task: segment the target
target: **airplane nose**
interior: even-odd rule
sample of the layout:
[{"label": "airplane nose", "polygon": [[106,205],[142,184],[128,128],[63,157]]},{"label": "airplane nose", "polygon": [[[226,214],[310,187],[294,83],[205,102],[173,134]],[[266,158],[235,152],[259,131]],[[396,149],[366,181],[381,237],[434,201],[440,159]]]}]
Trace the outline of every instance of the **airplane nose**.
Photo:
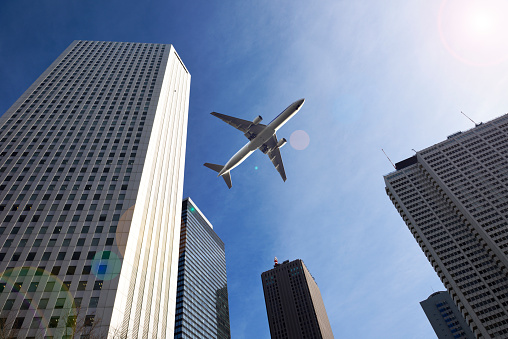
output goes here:
[{"label": "airplane nose", "polygon": [[299,100],[299,107],[301,107],[305,101],[305,99],[303,98]]}]

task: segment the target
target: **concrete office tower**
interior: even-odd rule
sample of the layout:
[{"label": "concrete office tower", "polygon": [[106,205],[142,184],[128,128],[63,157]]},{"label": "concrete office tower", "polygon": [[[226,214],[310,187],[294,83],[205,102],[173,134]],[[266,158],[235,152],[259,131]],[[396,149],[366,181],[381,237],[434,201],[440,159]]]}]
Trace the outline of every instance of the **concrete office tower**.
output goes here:
[{"label": "concrete office tower", "polygon": [[302,260],[298,259],[291,262],[288,260],[279,265],[276,259],[274,268],[261,274],[270,331],[272,339],[293,338],[320,338],[327,339],[334,338],[319,288]]},{"label": "concrete office tower", "polygon": [[439,339],[454,339],[458,338],[475,339],[475,337],[469,328],[460,312],[454,303],[447,291],[440,291],[434,293],[425,300],[420,302],[421,306]]},{"label": "concrete office tower", "polygon": [[396,208],[437,273],[475,335],[480,338],[508,337],[508,147],[508,114],[486,123],[481,124],[470,130],[453,134],[444,141],[418,152],[413,156],[396,164],[396,171],[385,176],[386,191]]},{"label": "concrete office tower", "polygon": [[224,244],[214,231],[211,224],[190,198],[186,198],[183,202],[182,209],[182,224],[180,238],[180,252],[179,259],[175,331],[174,338],[206,338],[231,339],[230,332],[225,250]]},{"label": "concrete office tower", "polygon": [[92,338],[111,332],[136,337],[162,338],[173,336],[177,277],[177,265],[190,76],[172,45],[84,41],[74,41],[0,119],[0,272],[2,272],[0,291],[0,320],[19,337],[63,337],[77,331]]}]

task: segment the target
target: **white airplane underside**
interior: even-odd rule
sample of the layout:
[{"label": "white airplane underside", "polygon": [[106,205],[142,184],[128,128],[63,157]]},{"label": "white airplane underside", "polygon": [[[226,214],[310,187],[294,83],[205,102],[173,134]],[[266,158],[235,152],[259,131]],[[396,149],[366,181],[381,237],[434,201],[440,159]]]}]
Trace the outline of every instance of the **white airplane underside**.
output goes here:
[{"label": "white airplane underside", "polygon": [[206,163],[203,165],[219,173],[218,176],[222,176],[228,187],[231,188],[232,184],[230,171],[241,163],[257,149],[261,150],[265,155],[266,153],[284,181],[286,181],[286,176],[280,152],[280,148],[286,143],[286,139],[277,140],[276,131],[292,117],[296,114],[304,102],[304,99],[300,99],[289,106],[273,120],[268,125],[260,124],[262,120],[262,116],[257,116],[252,122],[218,113],[212,111],[212,115],[219,118],[230,125],[243,132],[249,142],[232,157],[224,166],[210,163]]}]

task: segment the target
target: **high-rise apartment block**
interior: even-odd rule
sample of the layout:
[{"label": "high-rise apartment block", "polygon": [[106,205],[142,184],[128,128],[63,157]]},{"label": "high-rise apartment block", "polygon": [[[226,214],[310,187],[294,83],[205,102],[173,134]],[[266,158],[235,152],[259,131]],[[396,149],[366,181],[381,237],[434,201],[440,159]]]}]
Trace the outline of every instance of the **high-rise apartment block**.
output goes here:
[{"label": "high-rise apartment block", "polygon": [[0,273],[0,321],[2,330],[19,337],[72,337],[77,331],[83,337],[111,336],[161,338],[173,336],[174,327],[182,193],[190,75],[172,46],[160,44],[74,41],[49,67],[0,119]]},{"label": "high-rise apartment block", "polygon": [[187,198],[183,201],[182,212],[182,222],[180,238],[180,252],[179,259],[175,331],[175,338],[205,338],[230,339],[229,309],[228,302],[225,248],[224,244],[214,231],[211,224],[191,199]]},{"label": "high-rise apartment block", "polygon": [[396,164],[396,171],[385,176],[386,192],[425,254],[477,338],[508,338],[508,114],[486,123],[480,124],[468,131],[452,134],[444,141],[418,152],[413,156]]},{"label": "high-rise apartment block", "polygon": [[291,262],[287,260],[280,264],[276,260],[274,268],[261,274],[270,332],[272,339],[314,338],[333,339],[333,333],[327,315],[320,291],[314,279],[304,264],[302,260],[298,259]]},{"label": "high-rise apartment block", "polygon": [[456,339],[460,338],[471,339],[475,339],[475,337],[447,291],[440,291],[432,294],[425,300],[420,302],[420,304],[439,339]]}]

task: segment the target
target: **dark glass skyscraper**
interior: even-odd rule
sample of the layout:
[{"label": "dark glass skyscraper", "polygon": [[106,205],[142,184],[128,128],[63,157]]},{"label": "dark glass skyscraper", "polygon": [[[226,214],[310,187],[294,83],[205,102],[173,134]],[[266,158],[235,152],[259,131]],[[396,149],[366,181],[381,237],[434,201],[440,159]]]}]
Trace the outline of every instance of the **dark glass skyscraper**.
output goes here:
[{"label": "dark glass skyscraper", "polygon": [[213,226],[201,212],[190,198],[183,200],[182,213],[182,222],[180,240],[180,253],[179,257],[175,333],[175,338],[208,338],[227,339],[231,338],[230,333],[225,250],[224,244],[213,230]]},{"label": "dark glass skyscraper", "polygon": [[451,297],[447,291],[440,291],[432,294],[425,300],[420,302],[420,304],[436,334],[439,339],[456,339],[460,338],[467,339],[474,339],[475,337],[471,331],[465,320],[453,301]]}]

